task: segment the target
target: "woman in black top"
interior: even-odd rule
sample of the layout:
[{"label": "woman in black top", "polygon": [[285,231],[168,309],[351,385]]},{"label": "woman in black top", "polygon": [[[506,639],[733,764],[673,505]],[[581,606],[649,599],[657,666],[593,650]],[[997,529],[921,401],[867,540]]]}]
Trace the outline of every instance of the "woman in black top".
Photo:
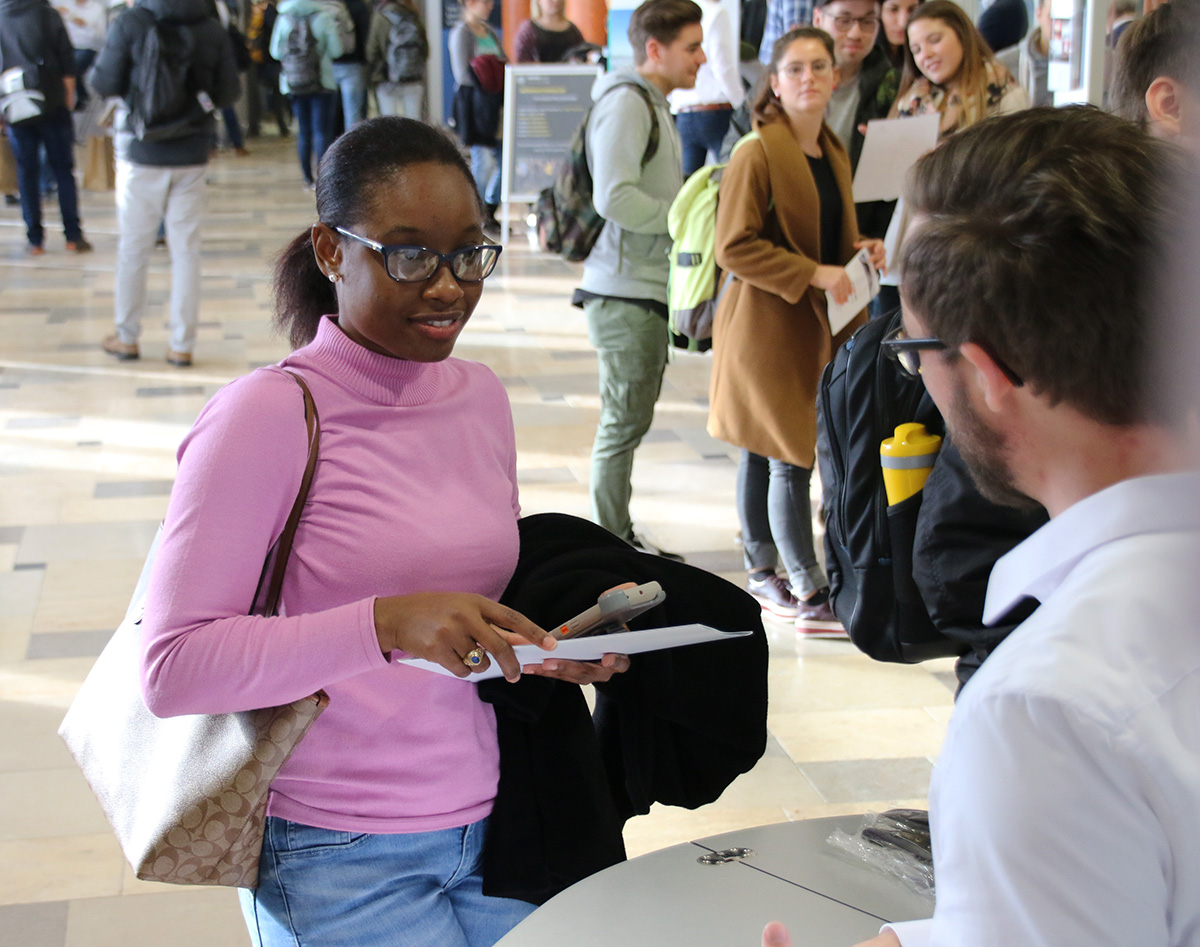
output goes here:
[{"label": "woman in black top", "polygon": [[579,29],[567,19],[564,13],[565,0],[535,0],[533,16],[519,26],[515,39],[515,56],[518,63],[530,62],[553,63],[563,61],[565,54],[585,41]]}]

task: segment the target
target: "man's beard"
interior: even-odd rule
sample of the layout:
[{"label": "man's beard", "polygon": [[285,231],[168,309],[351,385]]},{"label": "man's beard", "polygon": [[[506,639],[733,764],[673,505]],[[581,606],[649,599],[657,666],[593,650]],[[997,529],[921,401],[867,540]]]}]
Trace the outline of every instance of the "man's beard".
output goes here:
[{"label": "man's beard", "polygon": [[1015,480],[1008,463],[1008,445],[1004,436],[990,427],[979,414],[971,403],[964,383],[957,380],[951,410],[946,419],[948,430],[978,489],[985,498],[995,503],[1019,509],[1036,509],[1040,504],[1015,487]]}]

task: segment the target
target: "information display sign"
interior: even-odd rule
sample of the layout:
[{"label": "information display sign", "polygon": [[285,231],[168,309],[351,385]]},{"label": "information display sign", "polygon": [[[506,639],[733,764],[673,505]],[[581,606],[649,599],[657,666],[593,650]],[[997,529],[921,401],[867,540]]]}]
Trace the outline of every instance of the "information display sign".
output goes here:
[{"label": "information display sign", "polygon": [[552,184],[557,166],[567,154],[573,135],[591,104],[591,89],[601,69],[591,65],[520,64],[506,66],[502,160],[501,200],[506,204],[512,202],[534,202],[542,189]]}]

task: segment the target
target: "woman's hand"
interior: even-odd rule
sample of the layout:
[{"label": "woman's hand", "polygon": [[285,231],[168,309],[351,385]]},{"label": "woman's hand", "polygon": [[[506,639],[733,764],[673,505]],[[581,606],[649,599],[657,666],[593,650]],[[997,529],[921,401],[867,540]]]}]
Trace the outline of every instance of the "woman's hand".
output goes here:
[{"label": "woman's hand", "polygon": [[608,653],[603,655],[599,663],[595,662],[561,659],[550,659],[538,664],[526,665],[522,668],[522,672],[530,675],[551,678],[582,685],[607,682],[614,674],[626,672],[630,666],[630,659],[627,655]]},{"label": "woman's hand", "polygon": [[886,250],[883,240],[874,238],[865,238],[854,242],[853,246],[857,249],[867,248],[871,263],[880,272],[886,274],[887,270],[886,261]]},{"label": "woman's hand", "polygon": [[851,281],[844,267],[827,265],[819,265],[810,282],[814,286],[829,293],[835,303],[843,303],[850,297],[852,290]]},{"label": "woman's hand", "polygon": [[[380,648],[385,653],[400,649],[415,657],[435,662],[462,679],[474,671],[487,670],[493,657],[500,666],[506,679],[512,683],[520,679],[521,668],[512,649],[514,645],[535,644],[550,652],[558,644],[546,632],[518,612],[479,595],[468,593],[428,592],[376,598],[374,620]],[[477,647],[484,652],[481,663],[469,667],[464,660]]]}]

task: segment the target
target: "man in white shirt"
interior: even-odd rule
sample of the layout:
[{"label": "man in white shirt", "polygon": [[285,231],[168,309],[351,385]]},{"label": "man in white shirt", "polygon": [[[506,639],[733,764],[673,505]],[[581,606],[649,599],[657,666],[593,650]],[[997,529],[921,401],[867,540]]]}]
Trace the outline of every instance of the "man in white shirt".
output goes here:
[{"label": "man in white shirt", "polygon": [[701,25],[703,32],[702,47],[706,60],[697,73],[694,86],[676,89],[669,97],[683,149],[683,173],[686,178],[706,163],[716,161],[733,114],[746,96],[739,69],[738,41],[734,34],[730,15],[719,0],[697,0],[703,14]]},{"label": "man in white shirt", "polygon": [[[1174,150],[1118,118],[1090,109],[1031,110],[983,122],[951,137],[917,165],[907,195],[918,216],[902,260],[903,337],[884,345],[908,370],[921,373],[980,489],[993,500],[1018,504],[1034,498],[1048,509],[1052,520],[997,563],[989,581],[985,619],[994,622],[1020,601],[1036,599],[1041,606],[991,654],[958,699],[933,779],[930,801],[938,900],[932,920],[888,925],[869,947],[1076,947],[1178,947],[1200,943],[1200,678],[1200,476],[1189,467],[1183,431],[1197,406],[1161,397],[1152,351],[1162,306],[1153,300],[1162,280],[1160,235],[1179,226],[1181,159]],[[779,925],[768,925],[763,944],[787,943]]]},{"label": "man in white shirt", "polygon": [[102,0],[59,0],[54,6],[61,16],[75,52],[76,99],[75,110],[81,112],[89,98],[84,77],[104,44],[107,30],[107,11]]}]

